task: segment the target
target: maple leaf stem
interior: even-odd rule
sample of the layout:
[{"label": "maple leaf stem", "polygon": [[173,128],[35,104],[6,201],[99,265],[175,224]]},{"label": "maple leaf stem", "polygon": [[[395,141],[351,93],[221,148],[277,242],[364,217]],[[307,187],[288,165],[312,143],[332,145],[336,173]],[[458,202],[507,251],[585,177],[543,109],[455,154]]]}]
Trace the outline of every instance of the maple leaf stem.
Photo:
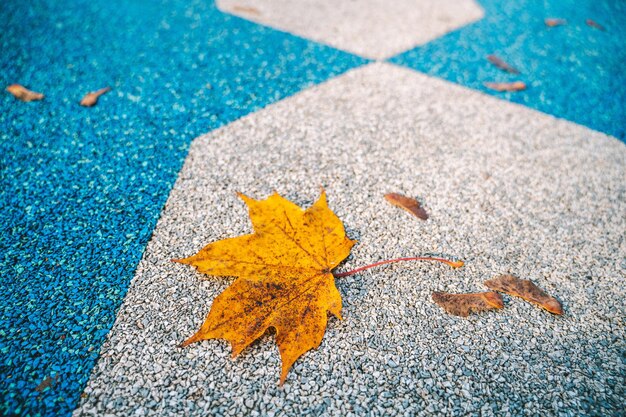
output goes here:
[{"label": "maple leaf stem", "polygon": [[433,257],[406,257],[402,258],[399,258],[387,260],[382,261],[360,267],[346,272],[334,273],[334,276],[338,278],[353,275],[359,272],[378,266],[391,263],[406,261],[432,261],[441,262],[446,264],[453,268],[458,268],[464,265],[464,261],[453,261],[441,258]]}]

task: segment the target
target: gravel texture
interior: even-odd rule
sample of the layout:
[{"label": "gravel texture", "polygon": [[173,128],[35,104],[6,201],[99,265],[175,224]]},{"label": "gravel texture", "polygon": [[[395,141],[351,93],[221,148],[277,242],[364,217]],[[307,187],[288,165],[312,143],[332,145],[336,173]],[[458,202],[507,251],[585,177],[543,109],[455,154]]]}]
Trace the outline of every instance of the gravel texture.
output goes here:
[{"label": "gravel texture", "polygon": [[[185,157],[191,139],[311,85],[365,63],[364,59],[219,12],[209,0],[126,1],[122,0],[3,0],[0,9],[0,246],[0,415],[68,415],[75,407],[105,338]],[[47,95],[42,102],[21,103],[3,89],[16,82]],[[113,88],[91,109],[77,105],[85,93],[108,85]],[[48,378],[54,381],[50,388],[36,389]]]},{"label": "gravel texture", "polygon": [[[624,42],[626,35],[626,2],[610,0],[546,1],[520,0],[515,2],[499,0],[478,0],[484,11],[483,19],[393,58],[389,61],[439,77],[569,120],[612,135],[626,142],[626,72],[624,68],[626,53]],[[497,93],[485,87],[484,82],[510,82],[519,80],[527,83],[527,91],[511,93]],[[492,53],[522,72],[517,75],[509,74],[496,68],[485,58]],[[566,20],[566,25],[549,28],[544,23],[545,18],[558,18]],[[600,23],[605,30],[590,27],[585,23],[588,18]]]},{"label": "gravel texture", "polygon": [[[393,65],[376,63],[355,70],[275,104],[195,140],[142,259],[74,416],[334,415],[543,415],[548,416],[623,415],[626,370],[624,362],[625,341],[626,201],[626,146],[613,137]],[[349,237],[359,241],[341,271],[388,258],[429,253],[463,258],[467,265],[458,270],[431,263],[394,264],[336,280],[344,301],[343,321],[331,318],[321,347],[304,355],[294,366],[283,388],[277,386],[280,359],[271,335],[266,335],[234,361],[224,341],[205,341],[181,350],[177,345],[199,327],[213,300],[232,280],[204,276],[169,259],[193,254],[209,242],[251,231],[246,211],[235,191],[263,199],[274,190],[305,207],[317,199],[320,184],[327,188],[330,206],[345,223]],[[559,318],[521,300],[505,296],[505,309],[464,318],[448,315],[430,300],[431,291],[472,292],[486,290],[482,282],[504,272],[530,279],[563,302],[565,315]],[[383,194],[394,190],[420,199],[431,216],[425,223],[384,201]]]},{"label": "gravel texture", "polygon": [[473,22],[483,17],[482,9],[472,0],[396,0],[392,1],[380,0],[356,0],[346,1],[324,0],[299,0],[295,2],[287,0],[218,0],[217,5],[224,11],[326,44],[365,57],[375,59],[384,59],[425,43],[452,30]]}]

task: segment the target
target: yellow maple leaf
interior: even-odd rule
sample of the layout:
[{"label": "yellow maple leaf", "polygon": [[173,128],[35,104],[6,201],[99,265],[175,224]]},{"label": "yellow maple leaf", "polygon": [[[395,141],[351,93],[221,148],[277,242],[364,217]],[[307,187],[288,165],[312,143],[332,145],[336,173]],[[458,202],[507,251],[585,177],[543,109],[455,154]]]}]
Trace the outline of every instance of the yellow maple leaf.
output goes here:
[{"label": "yellow maple leaf", "polygon": [[276,340],[282,360],[281,385],[285,380],[289,369],[302,354],[320,345],[326,328],[328,312],[341,319],[342,299],[335,285],[332,269],[348,256],[355,242],[346,237],[342,222],[328,207],[324,190],[319,198],[310,208],[304,210],[276,193],[264,200],[255,200],[239,193],[247,205],[254,230],[253,234],[221,240],[208,245],[195,255],[175,261],[196,267],[199,272],[217,276],[236,276],[236,280],[214,300],[210,310],[201,329],[181,345],[185,346],[201,340],[220,338],[230,342],[233,358],[272,327],[276,330]]}]

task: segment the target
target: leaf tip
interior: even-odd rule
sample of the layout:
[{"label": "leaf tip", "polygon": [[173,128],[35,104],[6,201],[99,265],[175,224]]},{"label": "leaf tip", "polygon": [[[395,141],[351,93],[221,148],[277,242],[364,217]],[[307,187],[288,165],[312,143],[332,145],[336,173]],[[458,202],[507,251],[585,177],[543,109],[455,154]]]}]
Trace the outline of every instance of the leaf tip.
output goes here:
[{"label": "leaf tip", "polygon": [[201,339],[198,333],[197,333],[192,336],[178,345],[179,348],[183,348],[187,346],[200,340],[202,340]]},{"label": "leaf tip", "polygon": [[318,199],[318,202],[322,203],[325,206],[327,206],[327,197],[326,192],[323,186],[320,185],[320,195]]},{"label": "leaf tip", "polygon": [[282,371],[280,377],[278,384],[279,387],[282,387],[284,384],[286,380],[289,369]]},{"label": "leaf tip", "polygon": [[484,298],[487,303],[493,307],[499,309],[504,308],[504,302],[502,297],[499,293],[492,291],[490,292],[484,293]]},{"label": "leaf tip", "polygon": [[247,344],[240,344],[242,343],[237,344],[237,343],[231,340],[230,342],[231,350],[231,359],[234,359],[246,348]]},{"label": "leaf tip", "polygon": [[548,312],[558,315],[563,315],[563,309],[559,301],[553,298],[545,303],[543,306]]},{"label": "leaf tip", "polygon": [[248,204],[248,205],[254,201],[255,200],[251,198],[244,194],[240,192],[236,192],[237,196],[244,201],[244,203]]},{"label": "leaf tip", "polygon": [[338,319],[341,320],[343,320],[342,313],[341,315],[341,310],[334,309],[334,310],[330,312]]},{"label": "leaf tip", "polygon": [[174,263],[187,264],[191,264],[190,258],[173,258],[169,260]]}]

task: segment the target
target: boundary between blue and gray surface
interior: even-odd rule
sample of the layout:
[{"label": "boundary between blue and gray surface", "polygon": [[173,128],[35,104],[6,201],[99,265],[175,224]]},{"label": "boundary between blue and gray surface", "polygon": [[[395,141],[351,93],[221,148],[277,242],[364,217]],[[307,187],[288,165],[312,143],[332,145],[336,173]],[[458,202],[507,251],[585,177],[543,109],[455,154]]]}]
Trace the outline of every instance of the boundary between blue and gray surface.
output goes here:
[{"label": "boundary between blue and gray surface", "polygon": [[[98,354],[185,157],[192,138],[368,61],[297,37],[221,13],[210,1],[165,1],[141,6],[125,1],[40,1],[32,2],[4,2],[0,12],[2,22],[2,86],[17,82],[47,94],[43,102],[16,104],[8,94],[0,96],[0,164],[1,180],[0,237],[1,263],[0,368],[0,415],[68,415],[75,408]],[[114,89],[95,108],[86,109],[76,105],[84,93],[110,84]],[[36,388],[47,378],[53,387]]]},{"label": "boundary between blue and gray surface", "polygon": [[[38,415],[70,414],[77,402],[161,211],[193,138],[294,93],[363,64],[366,60],[219,12],[213,5],[197,0],[186,6],[172,0],[142,7],[118,1],[7,3],[0,10],[4,23],[0,78],[5,86],[16,81],[48,94],[44,102],[17,105],[7,94],[1,98],[0,210],[2,265],[0,346],[1,412],[5,414]],[[513,79],[490,65],[484,56],[494,52],[522,71],[521,78],[531,87],[525,92],[497,96],[624,138],[625,79],[618,65],[624,62],[624,51],[619,49],[620,19],[625,11],[607,1],[550,5],[526,2],[500,7],[498,1],[481,1],[487,12],[484,19],[391,59],[395,63],[487,92],[481,82]],[[102,98],[102,105],[87,110],[75,105],[83,93],[110,84],[115,90]],[[542,22],[548,16],[567,18],[569,25],[548,30]],[[609,29],[604,32],[584,26],[584,18],[594,18]],[[52,388],[35,389],[45,378],[51,378]]]},{"label": "boundary between blue and gray surface", "polygon": [[[612,135],[624,142],[626,138],[626,50],[623,43],[626,38],[626,3],[612,0],[554,1],[527,0],[511,2],[499,0],[477,0],[486,12],[483,19],[390,59],[389,61],[487,93]],[[528,90],[512,93],[498,93],[486,88],[484,82],[507,82],[522,80],[528,85]],[[488,54],[495,54],[519,70],[519,75],[508,74],[498,69],[486,60]],[[544,23],[544,18],[559,18],[567,20],[566,25],[549,28]],[[600,23],[605,30],[590,27],[585,23],[588,18]]]}]

